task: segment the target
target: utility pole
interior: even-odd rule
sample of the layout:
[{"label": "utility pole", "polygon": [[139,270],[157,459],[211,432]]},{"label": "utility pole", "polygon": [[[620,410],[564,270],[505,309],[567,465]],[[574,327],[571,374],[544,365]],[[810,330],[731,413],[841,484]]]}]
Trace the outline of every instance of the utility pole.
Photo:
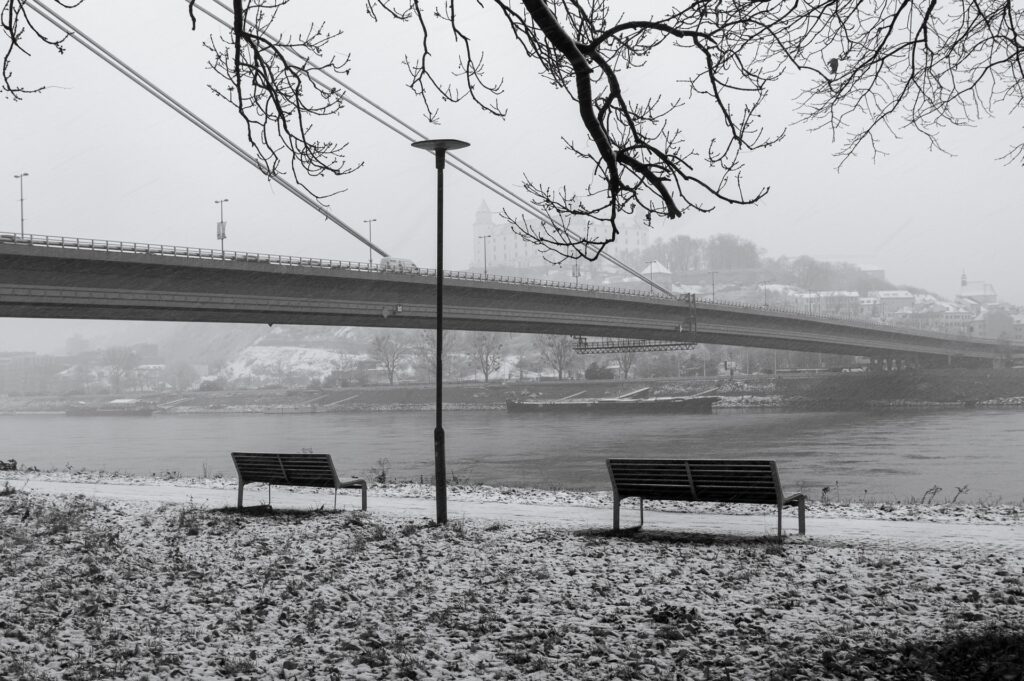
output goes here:
[{"label": "utility pole", "polygon": [[[372,223],[376,221],[376,218],[371,218],[362,221],[368,225],[368,240],[372,243]],[[372,268],[373,262],[373,248],[371,245],[369,248],[369,263]]]},{"label": "utility pole", "polygon": [[20,228],[21,236],[24,237],[24,225],[25,221],[24,214],[24,202],[23,179],[30,173],[24,172],[13,176],[15,179],[19,179],[20,200]]},{"label": "utility pole", "polygon": [[215,200],[215,204],[218,204],[220,208],[220,220],[217,224],[217,237],[220,241],[221,244],[222,258],[225,256],[224,243],[226,236],[226,223],[224,219],[224,204],[230,200],[225,198],[220,200]]},{"label": "utility pole", "polygon": [[581,275],[578,259],[573,264],[573,276],[575,280],[575,284],[578,288],[579,284],[579,279]]},{"label": "utility pole", "polygon": [[486,279],[488,275],[487,264],[487,248],[488,242],[487,240],[492,238],[492,235],[484,235],[477,238],[483,240],[483,274]]}]

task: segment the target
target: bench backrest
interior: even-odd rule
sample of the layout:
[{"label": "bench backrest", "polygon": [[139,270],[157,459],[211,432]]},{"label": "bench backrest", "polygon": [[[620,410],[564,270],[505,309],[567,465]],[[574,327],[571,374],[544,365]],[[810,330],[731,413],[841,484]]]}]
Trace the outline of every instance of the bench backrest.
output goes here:
[{"label": "bench backrest", "polygon": [[330,454],[312,453],[293,454],[289,453],[259,453],[233,452],[231,455],[241,484],[252,482],[262,482],[280,485],[327,487],[336,487],[339,481]]},{"label": "bench backrest", "polygon": [[608,466],[613,488],[620,498],[634,496],[648,499],[771,504],[782,503],[783,497],[775,462],[762,460],[657,459],[608,459]]}]

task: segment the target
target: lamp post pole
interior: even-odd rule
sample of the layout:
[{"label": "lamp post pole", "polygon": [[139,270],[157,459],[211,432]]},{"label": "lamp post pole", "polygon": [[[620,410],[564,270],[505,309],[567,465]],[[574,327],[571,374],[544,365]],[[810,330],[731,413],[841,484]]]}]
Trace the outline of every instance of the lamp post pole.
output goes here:
[{"label": "lamp post pole", "polygon": [[715,300],[715,275],[718,273],[715,271],[711,271],[711,299],[713,303]]},{"label": "lamp post pole", "polygon": [[24,172],[13,176],[15,179],[19,179],[19,190],[20,212],[20,232],[22,237],[24,237],[24,224],[25,220],[24,215],[24,202],[23,179],[30,173]]},{"label": "lamp post pole", "polygon": [[224,242],[226,235],[226,224],[224,220],[224,204],[230,200],[225,198],[220,200],[215,200],[215,203],[219,205],[220,209],[220,220],[217,226],[217,237],[220,241],[221,244],[222,258],[225,258]]},{"label": "lamp post pole", "polygon": [[649,278],[651,281],[651,293],[655,292],[654,291],[653,278],[653,264],[657,261],[651,260],[653,261],[646,261],[646,263],[649,267]]},{"label": "lamp post pole", "polygon": [[437,206],[436,329],[435,379],[436,383],[436,420],[434,432],[436,513],[438,524],[447,524],[447,515],[445,452],[445,435],[442,422],[442,386],[443,372],[442,368],[443,338],[443,193],[445,158],[447,150],[456,150],[470,146],[466,142],[453,139],[439,139],[414,142],[413,147],[434,152],[437,175]]},{"label": "lamp post pole", "polygon": [[[372,243],[372,223],[376,221],[376,218],[372,218],[363,220],[368,226],[368,240]],[[369,263],[372,268],[373,262],[373,247],[372,244],[369,248]]]},{"label": "lamp post pole", "polygon": [[765,280],[760,282],[763,290],[764,298],[764,303],[763,305],[766,309],[768,306],[768,292],[767,285],[772,282]]},{"label": "lamp post pole", "polygon": [[478,237],[478,238],[483,240],[483,272],[485,279],[487,276],[487,251],[488,239],[492,238],[492,235],[486,235]]}]

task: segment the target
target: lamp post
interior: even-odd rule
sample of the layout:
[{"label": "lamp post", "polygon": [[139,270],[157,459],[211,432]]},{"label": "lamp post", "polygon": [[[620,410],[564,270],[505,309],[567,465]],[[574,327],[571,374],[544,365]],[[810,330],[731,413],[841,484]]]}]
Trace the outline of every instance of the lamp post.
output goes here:
[{"label": "lamp post", "polygon": [[25,220],[24,215],[24,202],[23,179],[30,173],[24,172],[13,176],[15,179],[19,179],[20,223],[20,228],[21,236],[24,237],[24,224]]},{"label": "lamp post", "polygon": [[485,235],[477,238],[483,240],[483,272],[485,279],[487,276],[487,251],[488,239],[492,238],[492,235]]},{"label": "lamp post", "polygon": [[649,278],[651,281],[651,292],[653,293],[654,289],[653,280],[653,264],[657,261],[651,260],[653,261],[646,261],[646,263],[649,267]]},{"label": "lamp post", "polygon": [[436,313],[436,410],[436,421],[434,433],[435,465],[435,489],[437,524],[447,524],[446,476],[445,463],[445,437],[442,421],[442,391],[443,297],[443,196],[445,157],[447,151],[461,149],[469,146],[468,142],[452,139],[438,139],[413,142],[413,147],[434,152],[437,175],[437,188]]},{"label": "lamp post", "polygon": [[220,200],[215,200],[215,204],[218,204],[220,208],[220,220],[217,224],[217,237],[220,241],[221,244],[222,258],[225,256],[224,243],[226,236],[226,223],[224,219],[224,204],[230,200],[225,198]]},{"label": "lamp post", "polygon": [[764,303],[763,305],[766,309],[768,306],[768,302],[767,298],[768,294],[767,285],[772,281],[765,280],[760,282],[759,282],[763,290],[764,298]]},{"label": "lamp post", "polygon": [[711,271],[711,299],[713,303],[715,300],[715,275],[718,273],[715,271]]},{"label": "lamp post", "polygon": [[[372,243],[372,223],[377,220],[374,218],[370,218],[362,221],[368,225],[368,240]],[[369,248],[369,263],[372,268],[373,262],[373,247],[372,244]]]}]

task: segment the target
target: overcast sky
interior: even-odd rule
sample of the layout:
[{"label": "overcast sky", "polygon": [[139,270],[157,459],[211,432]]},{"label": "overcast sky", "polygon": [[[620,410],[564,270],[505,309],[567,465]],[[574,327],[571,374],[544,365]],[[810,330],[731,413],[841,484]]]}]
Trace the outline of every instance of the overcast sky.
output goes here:
[{"label": "overcast sky", "polygon": [[[217,199],[227,198],[228,249],[366,261],[367,249],[70,40],[63,57],[35,44],[31,58],[19,57],[14,74],[26,86],[47,85],[50,89],[19,102],[0,100],[4,138],[0,166],[0,232],[19,230],[18,173],[25,172],[25,229],[32,233],[216,247]],[[808,256],[883,268],[891,281],[924,287],[949,298],[957,292],[961,274],[993,284],[1002,299],[1024,304],[1018,199],[1023,170],[997,161],[1010,144],[1024,139],[1020,118],[1004,117],[967,130],[951,130],[944,139],[953,156],[928,151],[926,141],[911,133],[885,142],[886,157],[852,159],[837,173],[836,145],[827,133],[793,127],[780,145],[747,160],[746,186],[770,185],[771,191],[758,207],[722,208],[709,215],[689,214],[651,234],[666,238],[683,233],[701,237],[725,231],[753,240],[771,255]],[[349,84],[376,99],[434,137],[458,137],[473,144],[461,156],[500,180],[517,185],[525,173],[546,181],[587,180],[562,150],[561,135],[582,139],[571,102],[538,79],[518,48],[501,30],[481,32],[491,73],[505,75],[507,120],[501,121],[466,104],[443,109],[442,125],[430,126],[406,88],[402,54],[416,39],[413,29],[386,22],[376,26],[362,13],[362,3],[295,2],[297,8],[324,6],[325,18],[347,29],[339,45],[354,52]],[[351,107],[338,116],[326,133],[350,142],[350,157],[366,166],[331,185],[346,191],[330,200],[331,210],[355,227],[365,229],[364,219],[374,218],[373,239],[391,254],[428,264],[434,259],[433,164],[429,157]],[[201,16],[198,31],[191,32],[184,1],[91,0],[66,17],[227,134],[241,141],[241,128],[226,105],[213,97],[205,86],[213,80],[202,41],[220,29]],[[447,173],[446,266],[455,269],[469,266],[472,253],[472,220],[481,200],[497,211],[503,203],[455,173]],[[99,336],[112,323],[0,320],[0,350],[25,349],[60,351],[68,330]],[[673,89],[676,75],[666,69],[636,77],[635,87]],[[768,110],[780,127],[791,119],[790,92],[783,92]],[[483,31],[496,14],[489,9],[467,25]]]}]

